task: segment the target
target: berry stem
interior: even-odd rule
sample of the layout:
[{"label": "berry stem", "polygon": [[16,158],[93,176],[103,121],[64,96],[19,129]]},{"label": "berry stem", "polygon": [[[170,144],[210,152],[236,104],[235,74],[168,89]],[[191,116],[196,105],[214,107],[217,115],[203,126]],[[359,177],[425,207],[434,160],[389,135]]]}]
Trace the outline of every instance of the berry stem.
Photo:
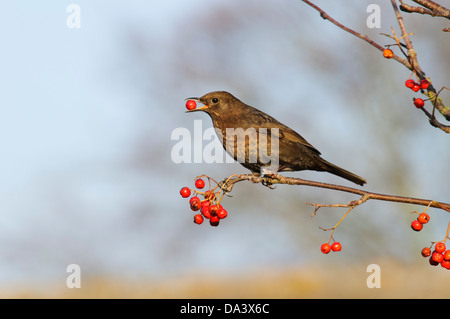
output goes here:
[{"label": "berry stem", "polygon": [[[339,225],[353,208],[357,206],[351,206],[347,211],[335,225],[334,227],[328,229],[320,228],[321,229],[325,231],[327,231],[331,230],[330,239],[329,237],[328,244],[333,238],[333,234],[338,225]],[[328,207],[332,206],[333,208],[334,206],[335,205],[330,205],[330,206],[326,206]]]},{"label": "berry stem", "polygon": [[424,214],[426,212],[433,202],[434,201],[430,201],[430,202],[423,212]]},{"label": "berry stem", "polygon": [[430,248],[434,245],[438,243],[443,243],[445,244],[447,239],[449,239],[450,227],[450,220],[447,227],[447,229],[446,234],[444,239],[439,241],[433,242],[431,242],[431,244]]},{"label": "berry stem", "polygon": [[449,237],[450,225],[450,220],[447,227],[446,235],[443,241],[444,245],[446,241]]}]

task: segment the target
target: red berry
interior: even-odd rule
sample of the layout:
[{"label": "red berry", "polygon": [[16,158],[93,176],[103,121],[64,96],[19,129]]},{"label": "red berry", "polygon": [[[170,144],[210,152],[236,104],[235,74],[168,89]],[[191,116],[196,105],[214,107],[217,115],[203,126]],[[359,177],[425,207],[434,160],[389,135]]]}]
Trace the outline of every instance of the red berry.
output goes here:
[{"label": "red berry", "polygon": [[439,253],[443,253],[446,249],[446,247],[444,243],[440,242],[441,243],[437,243],[435,246],[435,251]]},{"label": "red berry", "polygon": [[435,266],[436,266],[440,263],[438,262],[437,262],[434,260],[433,259],[432,255],[429,259],[429,261],[430,265]]},{"label": "red berry", "polygon": [[195,182],[195,186],[199,189],[203,189],[205,185],[205,182],[201,179],[197,179]]},{"label": "red berry", "polygon": [[414,220],[411,224],[411,228],[416,231],[420,231],[423,227],[423,223],[422,225],[418,220]]},{"label": "red berry", "polygon": [[209,207],[210,205],[210,201],[208,200],[204,200],[206,201],[202,201],[201,204],[202,208],[205,207]]},{"label": "red berry", "polygon": [[426,247],[422,249],[421,253],[423,257],[429,257],[431,254],[431,249],[428,247]]},{"label": "red berry", "polygon": [[218,226],[220,221],[219,217],[217,216],[211,216],[210,221],[210,225],[213,226]]},{"label": "red berry", "polygon": [[331,248],[334,252],[341,251],[342,247],[340,243],[338,242],[334,242],[331,246]]},{"label": "red berry", "polygon": [[405,86],[409,88],[412,88],[414,86],[415,82],[414,80],[410,79],[409,79],[405,82]]},{"label": "red berry", "polygon": [[189,201],[189,204],[192,204],[193,201],[200,201],[200,199],[196,196],[194,196],[192,197],[191,198]]},{"label": "red berry", "polygon": [[208,210],[209,212],[210,202],[206,200],[202,202],[201,203],[201,208],[202,212],[204,210]]},{"label": "red berry", "polygon": [[211,205],[210,208],[210,212],[212,216],[217,216],[217,212],[219,208],[219,206],[217,205]]},{"label": "red berry", "polygon": [[450,270],[450,261],[444,260],[441,262],[441,266],[449,270]]},{"label": "red berry", "polygon": [[444,258],[444,260],[450,261],[450,250],[446,250],[443,254]]},{"label": "red berry", "polygon": [[432,259],[433,260],[438,263],[441,263],[444,259],[444,258],[443,254],[440,253],[435,251],[435,253],[434,251],[431,257]]},{"label": "red berry", "polygon": [[217,216],[221,219],[223,219],[227,217],[227,211],[225,209],[221,208],[219,208],[217,212]]},{"label": "red berry", "polygon": [[422,213],[418,216],[417,220],[422,224],[425,224],[429,222],[430,218],[428,214],[424,213]]},{"label": "red berry", "polygon": [[420,85],[416,83],[415,82],[412,88],[411,88],[414,92],[418,92],[420,89]]},{"label": "red berry", "polygon": [[417,108],[422,108],[424,105],[425,104],[423,99],[419,98],[415,99],[414,100],[414,104],[416,107]]},{"label": "red berry", "polygon": [[429,87],[430,83],[425,79],[424,79],[422,80],[421,80],[420,84],[420,88],[423,89],[427,89]]},{"label": "red berry", "polygon": [[180,191],[181,196],[184,198],[186,198],[190,196],[191,192],[189,188],[187,187],[183,187]]},{"label": "red berry", "polygon": [[192,110],[196,108],[196,106],[197,106],[195,101],[193,100],[188,100],[186,103],[186,107],[188,110]]},{"label": "red berry", "polygon": [[388,59],[391,59],[393,56],[394,55],[392,50],[388,48],[383,51],[383,56]]},{"label": "red berry", "polygon": [[197,200],[193,201],[190,205],[190,206],[193,211],[197,211],[201,208],[201,204],[199,200]]},{"label": "red berry", "polygon": [[331,246],[327,243],[325,243],[321,245],[321,249],[322,253],[327,254],[331,251]]},{"label": "red berry", "polygon": [[210,207],[208,206],[204,206],[201,208],[201,212],[204,217],[208,219],[212,218],[211,217],[210,211]]},{"label": "red berry", "polygon": [[196,214],[194,217],[194,223],[199,224],[203,223],[203,216],[200,214]]}]

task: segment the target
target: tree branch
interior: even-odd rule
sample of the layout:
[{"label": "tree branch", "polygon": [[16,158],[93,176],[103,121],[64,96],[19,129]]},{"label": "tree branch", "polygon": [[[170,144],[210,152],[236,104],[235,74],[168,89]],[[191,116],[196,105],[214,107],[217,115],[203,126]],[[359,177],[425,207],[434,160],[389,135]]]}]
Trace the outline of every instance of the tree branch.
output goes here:
[{"label": "tree branch", "polygon": [[[425,72],[423,72],[419,65],[416,52],[409,37],[402,17],[396,3],[396,0],[391,0],[392,5],[401,30],[402,35],[400,39],[404,39],[405,45],[408,51],[405,55],[401,47],[402,45],[398,40],[397,42],[400,49],[407,59],[404,59],[394,54],[392,58],[403,65],[410,70],[414,72],[419,80],[425,79]],[[442,99],[438,97],[436,90],[429,79],[426,79],[431,83],[426,90],[422,90],[423,93],[428,96],[433,105],[433,114],[430,113],[422,108],[424,112],[429,118],[431,125],[438,128],[447,133],[450,133],[450,127],[442,124],[434,117],[434,109],[437,109],[444,118],[448,121],[450,121],[450,109],[443,103]],[[329,21],[338,27],[367,42],[380,51],[384,50],[383,46],[382,46],[371,39],[367,36],[361,34],[343,25],[331,17],[323,10],[308,0],[301,0],[319,12],[322,18]],[[416,2],[432,10],[449,10],[429,0],[413,0]]]},{"label": "tree branch", "polygon": [[[413,70],[420,80],[425,79],[425,73],[421,69],[419,65],[416,52],[410,40],[402,17],[396,3],[396,0],[391,0],[392,5],[401,30],[406,46],[408,50],[408,58],[412,66]],[[433,111],[436,107],[442,115],[447,119],[445,120],[450,120],[450,109],[443,104],[442,99],[438,98],[438,94],[433,86],[434,85],[430,85],[427,90],[428,95],[433,104]],[[429,117],[431,125],[438,128],[447,133],[450,133],[450,127],[442,124],[435,118],[434,113],[430,117],[431,114],[423,108],[422,109],[425,114]]]},{"label": "tree branch", "polygon": [[401,30],[402,37],[404,40],[408,51],[407,56],[411,66],[410,70],[414,71],[419,78],[419,79],[423,79],[425,78],[425,74],[424,73],[420,68],[417,58],[417,54],[408,35],[407,31],[406,33],[406,28],[404,24],[403,18],[400,13],[396,3],[396,0],[391,0],[391,3],[393,7],[399,26]]},{"label": "tree branch", "polygon": [[400,9],[405,12],[412,13],[426,14],[435,17],[435,16],[442,17],[449,19],[450,19],[450,10],[432,1],[428,0],[412,0],[415,2],[421,5],[426,8],[412,6],[404,3],[403,0],[400,0],[401,6],[400,4]]},{"label": "tree branch", "polygon": [[353,201],[348,204],[348,206],[357,206],[371,199],[385,201],[427,206],[442,209],[450,213],[450,204],[427,199],[423,199],[410,197],[390,195],[370,192],[359,189],[333,184],[319,182],[284,176],[277,173],[272,173],[263,176],[259,176],[251,174],[242,174],[225,180],[218,185],[225,193],[229,193],[237,182],[239,182],[247,180],[253,183],[261,183],[266,186],[271,186],[276,184],[299,185],[323,188],[360,195],[361,199],[357,201]]},{"label": "tree branch", "polygon": [[[432,100],[433,105],[434,105],[432,113],[428,112],[425,108],[421,108],[422,110],[426,115],[429,119],[431,125],[438,128],[447,133],[450,133],[450,126],[447,126],[442,124],[435,118],[434,111],[436,107],[437,103],[440,99],[441,98],[438,98],[439,93],[445,88],[443,88],[434,96],[431,91],[429,92],[428,92],[430,96],[430,100]],[[450,115],[450,113],[447,114]]]},{"label": "tree branch", "polygon": [[[319,12],[321,17],[324,19],[329,21],[334,24],[340,28],[361,39],[365,41],[376,48],[382,52],[383,50],[384,52],[384,47],[379,44],[365,35],[360,34],[360,33],[345,26],[338,22],[330,16],[324,11],[320,8],[308,0],[301,0]],[[404,59],[394,54],[395,55],[391,58],[402,64],[406,67],[412,71],[414,71],[413,70],[410,64],[407,59]]]}]

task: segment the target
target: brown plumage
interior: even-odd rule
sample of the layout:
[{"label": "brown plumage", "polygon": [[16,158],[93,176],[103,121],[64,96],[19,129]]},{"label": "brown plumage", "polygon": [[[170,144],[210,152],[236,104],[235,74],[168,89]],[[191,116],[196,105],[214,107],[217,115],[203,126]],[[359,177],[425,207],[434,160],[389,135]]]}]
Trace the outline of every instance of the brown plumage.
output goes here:
[{"label": "brown plumage", "polygon": [[[208,113],[212,120],[219,138],[222,142],[225,149],[233,158],[255,174],[260,174],[265,169],[279,171],[299,171],[304,170],[325,171],[349,180],[359,185],[363,185],[367,182],[362,178],[327,161],[320,157],[320,152],[295,131],[263,112],[242,102],[231,94],[223,90],[206,94],[199,98],[188,98],[204,104],[204,106],[186,112],[203,111]],[[277,166],[271,166],[275,162]]]}]

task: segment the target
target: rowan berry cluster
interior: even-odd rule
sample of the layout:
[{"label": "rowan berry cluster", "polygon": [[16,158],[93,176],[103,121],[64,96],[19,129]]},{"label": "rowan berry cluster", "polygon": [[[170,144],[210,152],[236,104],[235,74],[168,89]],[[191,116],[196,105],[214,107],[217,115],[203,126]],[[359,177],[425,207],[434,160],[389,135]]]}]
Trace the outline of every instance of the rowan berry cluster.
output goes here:
[{"label": "rowan berry cluster", "polygon": [[[429,257],[429,261],[430,265],[435,266],[441,264],[442,267],[448,270],[450,270],[450,250],[446,250],[445,240],[442,242],[432,243],[431,247],[426,247],[422,249],[421,253],[423,257]],[[433,244],[434,245],[434,249],[432,252]]]},{"label": "rowan berry cluster", "polygon": [[409,79],[405,82],[405,86],[408,88],[409,88],[415,92],[418,92],[420,89],[424,90],[428,88],[430,84],[428,80],[424,79],[419,83],[416,83],[413,79]]},{"label": "rowan berry cluster", "polygon": [[[216,192],[210,187],[206,192],[191,189],[187,187],[183,187],[180,191],[180,195],[184,198],[188,198],[193,194],[189,201],[190,209],[195,212],[199,212],[194,217],[194,223],[199,224],[203,223],[204,219],[209,219],[210,226],[218,226],[220,221],[221,220],[227,217],[228,213],[227,212],[220,203],[223,196],[219,196],[220,190]],[[195,187],[198,189],[203,189],[205,186],[205,182],[202,178],[195,179]],[[202,200],[196,195],[202,196],[204,199]]]},{"label": "rowan berry cluster", "polygon": [[417,218],[418,219],[413,220],[411,224],[411,228],[416,231],[418,231],[422,230],[424,224],[428,223],[430,219],[429,215],[424,212],[422,214],[421,212]]},{"label": "rowan berry cluster", "polygon": [[[450,250],[446,250],[445,242],[448,237],[449,227],[450,229],[450,222],[446,236],[444,240],[439,242],[433,242],[430,247],[426,247],[422,249],[421,254],[424,257],[429,257],[429,261],[430,265],[435,266],[441,264],[442,268],[450,269]],[[415,231],[421,231],[424,225],[430,221],[430,217],[425,211],[421,213],[413,212],[419,214],[418,219],[413,220],[411,224],[411,228]],[[434,245],[434,251],[432,249]]]},{"label": "rowan berry cluster", "polygon": [[339,242],[335,242],[331,245],[328,243],[324,243],[321,245],[321,249],[322,253],[327,254],[331,251],[337,252],[342,250],[342,246]]},{"label": "rowan berry cluster", "polygon": [[[422,89],[423,90],[427,89],[428,88],[430,84],[428,80],[424,79],[422,79],[420,83],[416,83],[413,79],[408,79],[405,83],[405,87],[409,88],[415,92],[417,92]],[[419,109],[423,108],[425,104],[424,100],[420,98],[415,98],[413,104],[414,102],[415,107]]]}]

